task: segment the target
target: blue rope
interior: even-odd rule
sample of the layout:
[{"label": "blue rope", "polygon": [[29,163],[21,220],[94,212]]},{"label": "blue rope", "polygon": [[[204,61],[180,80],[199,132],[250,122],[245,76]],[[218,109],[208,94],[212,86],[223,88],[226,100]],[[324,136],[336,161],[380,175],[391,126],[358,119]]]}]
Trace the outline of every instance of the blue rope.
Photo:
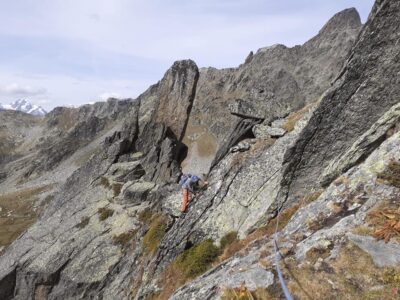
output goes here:
[{"label": "blue rope", "polygon": [[276,225],[275,232],[273,240],[274,242],[274,246],[275,258],[274,256],[276,268],[278,275],[279,281],[282,289],[287,300],[293,300],[293,298],[290,293],[290,292],[287,287],[282,274],[279,263],[279,259],[280,255],[279,254],[277,240],[276,240],[278,229],[279,220],[280,212],[280,208],[278,208]]},{"label": "blue rope", "polygon": [[280,282],[281,287],[287,300],[293,300],[293,298],[290,293],[286,285],[283,277],[281,271],[279,264],[279,254],[276,239],[274,236],[274,244],[275,258],[275,262],[279,280]]}]

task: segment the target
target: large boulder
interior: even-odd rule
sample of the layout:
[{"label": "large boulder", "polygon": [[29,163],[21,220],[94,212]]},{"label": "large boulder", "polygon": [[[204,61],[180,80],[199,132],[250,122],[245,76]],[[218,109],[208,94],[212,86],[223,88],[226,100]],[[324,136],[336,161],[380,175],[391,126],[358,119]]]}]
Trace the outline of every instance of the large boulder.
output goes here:
[{"label": "large boulder", "polygon": [[267,125],[261,124],[257,125],[255,125],[252,130],[255,137],[258,138],[270,138],[268,137],[277,138],[282,137],[286,132],[286,130],[282,128],[276,127],[272,127]]}]

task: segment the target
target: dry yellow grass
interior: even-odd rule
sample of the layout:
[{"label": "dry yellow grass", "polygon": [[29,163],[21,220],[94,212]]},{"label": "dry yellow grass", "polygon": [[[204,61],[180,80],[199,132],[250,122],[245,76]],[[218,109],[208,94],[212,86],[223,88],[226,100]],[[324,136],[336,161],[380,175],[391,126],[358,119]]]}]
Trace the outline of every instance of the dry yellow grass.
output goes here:
[{"label": "dry yellow grass", "polygon": [[263,300],[280,299],[275,296],[277,295],[272,294],[267,290],[269,289],[259,288],[253,291],[248,289],[243,283],[242,286],[237,288],[227,288],[223,289],[220,299],[223,300]]},{"label": "dry yellow grass", "polygon": [[396,241],[400,242],[400,207],[396,200],[392,203],[388,201],[383,201],[382,203],[368,213],[367,219],[367,223],[371,225],[373,231],[372,235],[378,239],[382,239],[388,242],[392,239]]},{"label": "dry yellow grass", "polygon": [[312,103],[307,105],[298,111],[292,113],[286,118],[286,122],[282,125],[282,128],[289,132],[293,131],[297,122],[304,117],[305,114],[308,113],[314,104],[315,103]]},{"label": "dry yellow grass", "polygon": [[12,243],[16,238],[36,221],[37,215],[33,208],[40,194],[51,189],[51,185],[36,187],[19,190],[11,193],[0,195],[0,205],[1,209],[0,216],[0,246],[6,246]]},{"label": "dry yellow grass", "polygon": [[[283,270],[288,281],[288,286],[295,299],[372,299],[387,300],[400,298],[395,293],[399,269],[390,269],[390,275],[387,268],[379,268],[375,266],[370,256],[352,243],[349,243],[343,246],[337,258],[328,263],[323,263],[321,269],[315,270],[312,263],[316,260],[315,252],[311,259],[312,264],[304,264],[300,265],[294,258],[285,259]],[[327,253],[323,252],[320,257],[325,257]],[[378,290],[373,288],[379,287]]]}]

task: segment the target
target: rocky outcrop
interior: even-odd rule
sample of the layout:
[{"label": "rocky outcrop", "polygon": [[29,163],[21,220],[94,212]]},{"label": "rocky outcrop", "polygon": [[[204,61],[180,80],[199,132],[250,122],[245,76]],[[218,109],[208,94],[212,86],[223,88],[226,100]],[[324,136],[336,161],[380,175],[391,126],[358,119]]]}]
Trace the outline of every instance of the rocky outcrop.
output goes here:
[{"label": "rocky outcrop", "polygon": [[[329,186],[316,200],[298,209],[284,229],[277,236],[279,241],[283,271],[286,283],[290,288],[294,297],[307,298],[309,287],[316,297],[328,294],[338,298],[363,298],[372,293],[374,287],[382,284],[376,276],[388,270],[381,267],[397,268],[400,252],[398,243],[394,241],[387,242],[379,241],[372,237],[354,234],[360,226],[367,226],[367,215],[382,206],[385,198],[397,207],[400,189],[379,181],[378,174],[384,171],[391,161],[400,161],[400,133],[398,132],[382,144],[361,164],[352,168]],[[270,236],[265,236],[249,245],[244,250],[175,292],[171,299],[219,299],[224,292],[237,286],[231,282],[233,278],[240,277],[252,292],[261,287],[251,280],[251,275],[254,269],[262,269],[263,274],[259,278],[272,278],[275,271],[273,243]],[[267,281],[262,287],[269,298],[284,299],[279,287],[274,287],[273,282]],[[349,262],[360,267],[360,271],[352,272],[348,266]],[[390,294],[380,289],[375,296],[379,298]],[[349,287],[356,285],[363,289],[352,291]],[[347,249],[356,256],[348,256]],[[326,285],[327,278],[333,283]],[[344,260],[345,266],[340,265]]]},{"label": "rocky outcrop", "polygon": [[260,125],[258,125],[254,126],[252,130],[256,138],[270,138],[268,137],[277,138],[282,137],[286,132],[286,130],[280,127],[274,127],[262,124]]},{"label": "rocky outcrop", "polygon": [[[319,179],[324,170],[333,160],[337,160],[352,147],[359,137],[371,128],[393,105],[397,104],[400,91],[397,76],[399,68],[398,52],[400,3],[391,1],[383,1],[376,4],[375,13],[370,16],[355,45],[345,66],[336,80],[333,87],[326,92],[319,107],[302,133],[296,146],[285,154],[287,163],[286,178],[290,202],[301,196],[311,187],[318,186]],[[369,145],[369,149],[365,149],[365,153],[379,146],[379,141]]]},{"label": "rocky outcrop", "polygon": [[[248,59],[246,63],[236,68],[218,70],[214,68],[201,69],[192,112],[189,120],[188,129],[205,128],[204,133],[195,139],[190,140],[188,156],[195,155],[190,149],[196,149],[197,141],[204,143],[202,136],[207,135],[209,143],[216,142],[220,148],[228,148],[224,142],[235,132],[235,126],[242,118],[264,120],[267,125],[271,122],[301,108],[307,103],[311,103],[317,101],[333,80],[337,77],[361,27],[360,17],[355,9],[347,9],[334,16],[321,30],[318,35],[301,46],[290,48],[283,45],[277,45],[260,49]],[[208,158],[208,165],[213,166],[213,157],[218,150],[217,148]],[[197,169],[190,169],[189,164],[184,170],[200,173]]]}]

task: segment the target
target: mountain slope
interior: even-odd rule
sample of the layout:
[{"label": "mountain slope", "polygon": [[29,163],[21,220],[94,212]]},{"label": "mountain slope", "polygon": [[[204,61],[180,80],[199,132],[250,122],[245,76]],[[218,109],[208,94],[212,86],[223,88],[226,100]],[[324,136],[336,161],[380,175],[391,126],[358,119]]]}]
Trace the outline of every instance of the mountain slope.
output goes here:
[{"label": "mountain slope", "polygon": [[[75,109],[56,109],[44,118],[39,127],[44,129],[44,138],[35,140],[31,149],[7,160],[3,166],[6,173],[0,187],[7,192],[50,183],[52,198],[45,200],[45,193],[37,192],[43,207],[36,223],[4,250],[0,257],[0,299],[86,299],[91,298],[114,299],[216,299],[234,294],[241,285],[249,293],[263,293],[264,298],[283,298],[273,264],[274,258],[272,234],[281,211],[278,240],[284,275],[290,290],[297,298],[306,299],[310,293],[318,297],[391,299],[391,291],[396,285],[400,256],[399,241],[393,232],[397,231],[399,188],[397,178],[399,166],[399,111],[394,77],[387,79],[385,70],[395,73],[399,68],[397,60],[399,31],[395,30],[400,18],[400,5],[393,1],[377,1],[368,21],[361,31],[358,14],[352,9],[340,13],[330,20],[317,36],[301,47],[289,49],[281,45],[259,51],[237,69],[201,70],[191,60],[175,62],[161,80],[136,99],[115,100]],[[193,157],[207,155],[205,171],[214,160],[208,178],[210,186],[195,197],[186,214],[180,212],[179,167],[193,148],[189,143],[196,140],[214,145],[210,153],[198,147]],[[317,181],[323,173],[328,178],[321,187]],[[336,79],[332,87],[321,96],[332,79]],[[372,236],[385,238],[386,242],[376,240]],[[350,125],[355,127],[354,134],[349,133]],[[373,82],[386,84],[376,88]],[[374,102],[379,97],[381,108]],[[355,272],[348,267],[354,262]],[[346,52],[352,49],[346,62]],[[362,121],[362,113],[369,117]]]}]

